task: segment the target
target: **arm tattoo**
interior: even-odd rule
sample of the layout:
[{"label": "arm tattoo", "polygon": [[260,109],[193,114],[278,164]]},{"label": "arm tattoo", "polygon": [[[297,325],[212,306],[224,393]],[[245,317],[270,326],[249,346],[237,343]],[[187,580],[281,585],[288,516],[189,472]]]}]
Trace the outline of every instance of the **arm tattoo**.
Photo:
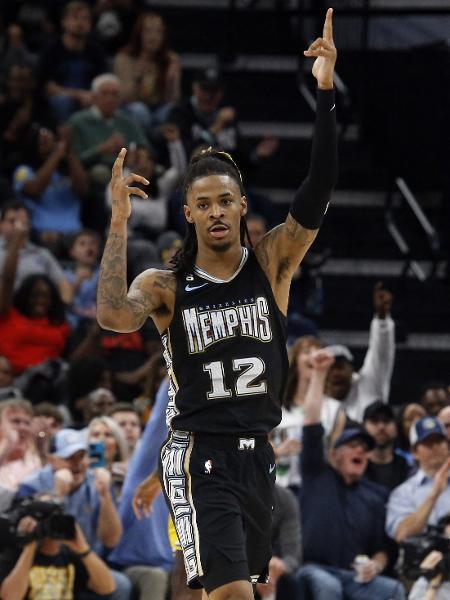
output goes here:
[{"label": "arm tattoo", "polygon": [[106,243],[101,263],[97,294],[97,302],[98,306],[105,306],[117,310],[119,310],[125,306],[127,295],[126,272],[126,236],[116,233],[110,233]]},{"label": "arm tattoo", "polygon": [[306,229],[295,220],[289,213],[283,226],[286,236],[294,242],[298,242],[301,247],[309,246],[315,238],[317,230],[312,230]]}]

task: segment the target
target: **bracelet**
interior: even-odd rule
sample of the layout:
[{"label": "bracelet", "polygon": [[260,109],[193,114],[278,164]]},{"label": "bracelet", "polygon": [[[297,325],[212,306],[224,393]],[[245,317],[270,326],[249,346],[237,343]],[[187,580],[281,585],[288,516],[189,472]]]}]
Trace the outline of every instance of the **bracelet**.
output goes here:
[{"label": "bracelet", "polygon": [[88,549],[82,552],[76,553],[78,552],[74,552],[75,556],[78,558],[84,558],[89,555],[92,551],[92,548],[90,547],[88,547]]}]

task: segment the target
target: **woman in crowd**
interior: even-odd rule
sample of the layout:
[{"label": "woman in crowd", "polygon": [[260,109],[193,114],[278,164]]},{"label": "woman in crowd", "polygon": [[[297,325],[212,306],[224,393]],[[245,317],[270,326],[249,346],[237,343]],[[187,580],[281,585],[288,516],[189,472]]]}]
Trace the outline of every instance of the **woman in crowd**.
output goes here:
[{"label": "woman in crowd", "polygon": [[181,68],[178,55],[169,48],[166,25],[159,14],[152,12],[145,12],[136,21],[128,45],[117,54],[114,65],[114,71],[121,81],[123,90],[123,101],[126,107],[147,131],[163,123],[168,115],[172,105],[180,99],[180,90]]},{"label": "woman in crowd", "polygon": [[[286,389],[282,407],[282,420],[272,433],[272,440],[277,461],[277,483],[284,487],[288,486],[296,491],[300,485],[301,481],[299,465],[299,454],[301,450],[301,445],[303,421],[303,405],[310,380],[312,369],[309,361],[311,352],[321,347],[319,340],[312,336],[302,336],[291,347],[289,357],[289,366]],[[343,428],[345,420],[345,413],[341,410],[339,402],[331,399],[324,402],[322,413],[322,423],[328,438],[334,432]]]}]

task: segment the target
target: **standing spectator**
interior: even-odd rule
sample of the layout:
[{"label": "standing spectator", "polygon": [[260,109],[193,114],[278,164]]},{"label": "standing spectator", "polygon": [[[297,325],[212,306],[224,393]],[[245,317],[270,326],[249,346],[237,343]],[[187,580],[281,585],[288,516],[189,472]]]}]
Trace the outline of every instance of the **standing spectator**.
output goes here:
[{"label": "standing spectator", "polygon": [[[303,446],[301,457],[302,481],[302,497],[301,510],[304,560],[307,564],[299,569],[296,575],[300,593],[310,592],[315,600],[356,600],[360,598],[372,598],[378,600],[403,600],[405,596],[402,585],[394,580],[381,575],[388,565],[387,541],[384,533],[385,511],[385,500],[377,487],[363,478],[369,460],[369,452],[374,446],[374,440],[362,429],[356,428],[346,429],[335,442],[328,465],[324,456],[323,437],[324,429],[320,422],[324,388],[327,372],[333,361],[333,356],[326,350],[318,350],[311,358],[313,369],[310,385],[304,405]],[[358,554],[369,557],[359,573],[361,581],[355,580],[355,572],[351,569]]]},{"label": "standing spectator", "polygon": [[141,425],[138,412],[132,405],[123,402],[114,404],[112,408],[109,412],[109,416],[118,424],[124,434],[128,449],[129,455],[131,456],[135,450],[141,438]]},{"label": "standing spectator", "polygon": [[[15,550],[2,553],[0,578],[3,580],[0,589],[1,596],[6,599],[29,600],[36,598],[44,598],[50,600],[66,600],[74,598],[78,600],[92,600],[97,597],[107,599],[115,588],[115,582],[111,572],[105,563],[90,547],[80,527],[75,524],[75,538],[71,540],[62,540],[45,537],[39,541],[33,539],[25,544],[21,552]],[[19,531],[23,534],[31,534],[38,525],[37,521],[31,517],[24,517],[19,523]],[[48,498],[44,495],[38,499],[49,502]]]},{"label": "standing spectator", "polygon": [[26,400],[19,398],[14,398],[0,403],[0,486],[11,491],[16,492],[19,486],[26,477],[41,467],[41,460],[37,452],[33,437],[32,424],[33,411],[30,403]]},{"label": "standing spectator", "polygon": [[377,484],[382,485],[390,491],[405,481],[410,472],[410,468],[406,459],[400,454],[396,452],[395,447],[397,439],[397,427],[392,408],[381,401],[375,401],[365,409],[363,417],[363,424],[366,431],[375,441],[375,447],[370,453],[368,466],[366,472],[366,476]]},{"label": "standing spectator", "polygon": [[15,374],[20,374],[28,368],[52,358],[60,357],[64,351],[70,328],[65,319],[65,309],[57,289],[51,280],[44,275],[30,275],[24,280],[13,297],[13,291],[19,254],[27,235],[27,230],[20,221],[14,228],[5,262],[0,290],[0,354],[4,354],[10,361]]},{"label": "standing spectator", "polygon": [[[320,343],[318,339],[311,336],[305,336],[298,339],[291,348],[289,354],[289,367],[285,392],[282,403],[282,419],[280,424],[273,430],[271,438],[277,462],[277,483],[284,487],[288,486],[295,490],[299,488],[301,483],[300,462],[301,445],[304,416],[304,403],[313,369],[310,361],[312,353],[320,347]],[[343,419],[339,416],[341,409],[340,403],[333,399],[329,398],[322,404],[321,420],[326,436],[330,437],[335,428],[342,429],[344,424]]]},{"label": "standing spectator", "polygon": [[31,214],[26,205],[21,202],[11,201],[2,205],[0,216],[0,273],[4,273],[7,258],[10,262],[14,255],[18,253],[16,271],[14,282],[15,290],[19,287],[27,276],[41,274],[48,276],[58,288],[60,295],[64,302],[69,301],[71,292],[69,284],[64,275],[64,271],[54,257],[47,249],[37,246],[29,241],[29,232],[31,223]]},{"label": "standing spectator", "polygon": [[[89,546],[100,553],[103,547],[110,549],[117,545],[122,535],[122,527],[111,487],[111,477],[108,471],[102,468],[88,470],[85,435],[74,430],[64,429],[55,434],[52,462],[24,480],[18,491],[19,497],[45,492],[55,493],[63,502],[65,512],[74,516],[80,526]],[[131,589],[130,581],[122,573],[112,571],[117,588],[111,598],[113,600],[128,600]]]},{"label": "standing spectator", "polygon": [[402,542],[406,537],[423,533],[428,525],[436,525],[441,517],[446,516],[450,511],[450,486],[449,481],[450,453],[447,434],[441,422],[435,417],[426,416],[414,423],[411,428],[410,437],[411,446],[419,467],[417,473],[411,477],[393,491],[389,499],[386,526],[387,533],[398,542]]},{"label": "standing spectator", "polygon": [[81,227],[81,203],[88,190],[88,179],[85,170],[66,139],[57,139],[51,130],[38,126],[33,126],[27,141],[28,149],[28,161],[18,166],[13,175],[14,189],[19,198],[25,202],[31,212],[32,226],[41,243],[60,254],[62,250],[62,235],[76,233]]},{"label": "standing spectator", "polygon": [[450,397],[447,385],[442,382],[428,382],[422,389],[420,402],[429,416],[437,416],[439,411],[450,404]]},{"label": "standing spectator", "polygon": [[65,270],[66,277],[72,288],[72,297],[69,307],[68,319],[74,328],[83,321],[90,322],[95,319],[96,311],[96,296],[99,268],[99,264],[98,260],[100,248],[100,238],[97,232],[86,229],[82,229],[72,238],[69,250],[69,256],[74,262],[72,267]]},{"label": "standing spectator", "polygon": [[399,435],[398,440],[398,449],[407,461],[410,467],[416,466],[413,455],[411,451],[410,442],[410,431],[414,422],[426,416],[425,409],[420,404],[410,403],[402,406],[399,412],[397,419]]},{"label": "standing spectator", "polygon": [[9,399],[14,398],[18,398],[22,396],[22,395],[19,389],[13,385],[13,373],[10,361],[8,360],[6,356],[0,355],[0,401]]},{"label": "standing spectator", "polygon": [[69,123],[72,128],[74,149],[84,166],[90,169],[91,175],[95,181],[105,185],[109,181],[111,169],[118,151],[123,147],[131,144],[147,146],[147,140],[135,121],[129,117],[119,112],[120,98],[120,80],[113,74],[105,73],[95,78],[92,83],[92,107],[76,112],[70,119]]},{"label": "standing spectator", "polygon": [[62,29],[62,34],[60,38],[48,47],[41,57],[41,74],[49,100],[55,115],[60,123],[67,121],[71,114],[81,107],[90,105],[92,101],[90,85],[94,77],[105,71],[105,63],[101,47],[92,42],[90,38],[92,23],[91,9],[86,2],[75,0],[68,3],[64,8],[61,21]]},{"label": "standing spectator", "polygon": [[114,66],[114,71],[121,81],[122,87],[122,100],[126,108],[147,132],[164,123],[173,104],[179,101],[180,95],[181,68],[178,55],[170,49],[166,25],[160,15],[154,12],[144,12],[137,19],[131,34],[129,44],[116,55]]},{"label": "standing spectator", "polygon": [[370,329],[369,345],[362,368],[355,374],[353,364],[353,357],[350,351],[345,346],[333,346],[335,361],[331,368],[327,379],[326,392],[328,396],[340,401],[351,419],[361,422],[364,410],[371,402],[380,399],[384,402],[388,401],[391,377],[395,358],[395,326],[390,314],[393,298],[392,293],[384,289],[382,283],[378,282],[375,286],[373,298],[375,313]]}]

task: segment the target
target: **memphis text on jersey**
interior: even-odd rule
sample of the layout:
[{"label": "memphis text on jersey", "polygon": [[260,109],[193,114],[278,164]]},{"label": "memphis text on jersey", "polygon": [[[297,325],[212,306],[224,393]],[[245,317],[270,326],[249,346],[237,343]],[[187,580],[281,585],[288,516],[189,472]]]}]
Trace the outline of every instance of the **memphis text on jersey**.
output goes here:
[{"label": "memphis text on jersey", "polygon": [[184,325],[188,342],[188,349],[190,354],[202,352],[216,342],[233,338],[238,335],[255,339],[265,342],[271,341],[272,335],[269,318],[269,307],[265,297],[261,296],[256,298],[244,299],[243,304],[239,304],[235,302],[187,308],[182,311]]}]

